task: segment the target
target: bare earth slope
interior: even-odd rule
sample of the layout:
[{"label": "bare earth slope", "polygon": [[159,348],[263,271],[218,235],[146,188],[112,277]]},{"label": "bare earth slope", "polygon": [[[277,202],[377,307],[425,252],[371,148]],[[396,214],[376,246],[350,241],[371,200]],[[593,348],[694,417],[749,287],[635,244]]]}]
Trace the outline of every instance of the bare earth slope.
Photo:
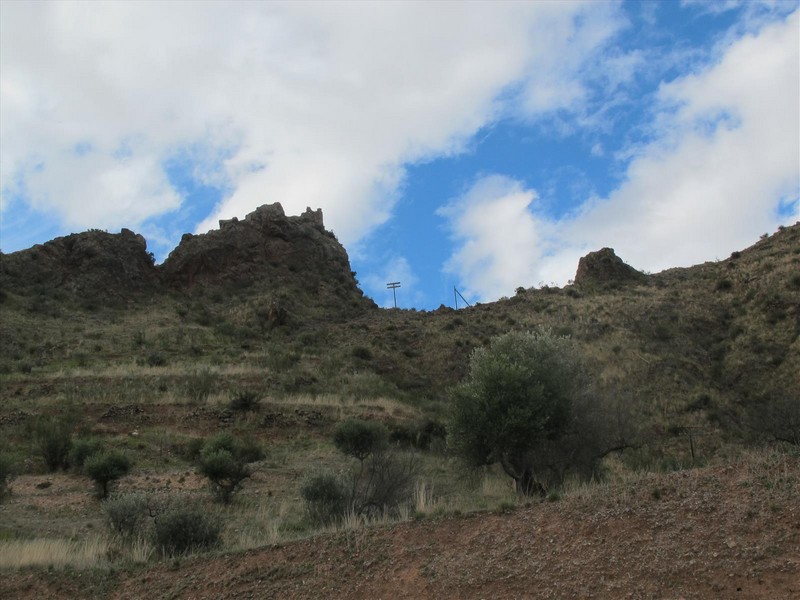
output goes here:
[{"label": "bare earth slope", "polygon": [[735,465],[648,476],[611,486],[597,485],[553,503],[543,503],[508,512],[435,519],[326,535],[300,542],[233,555],[160,564],[150,569],[113,573],[15,572],[0,579],[0,598],[109,597],[123,599],[146,598],[576,598],[625,598],[692,599],[745,598],[774,600],[800,598],[800,462],[795,455],[766,453],[744,458]]}]

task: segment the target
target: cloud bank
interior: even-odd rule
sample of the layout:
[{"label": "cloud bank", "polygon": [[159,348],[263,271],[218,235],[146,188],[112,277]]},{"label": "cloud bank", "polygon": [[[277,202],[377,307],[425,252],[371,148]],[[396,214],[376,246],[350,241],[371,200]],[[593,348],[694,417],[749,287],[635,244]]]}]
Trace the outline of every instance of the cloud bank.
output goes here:
[{"label": "cloud bank", "polygon": [[76,228],[134,226],[149,218],[175,210],[184,200],[163,166],[176,155],[192,154],[196,180],[223,188],[224,199],[197,228],[199,232],[216,226],[217,219],[243,215],[262,203],[280,201],[290,215],[309,206],[324,208],[327,223],[347,245],[356,241],[389,218],[404,177],[404,165],[461,151],[476,131],[510,111],[531,116],[579,104],[584,92],[577,74],[584,60],[621,26],[618,5],[602,3],[255,3],[209,3],[36,2],[4,4],[0,35],[0,122],[3,131],[0,170],[3,207],[22,201]]},{"label": "cloud bank", "polygon": [[587,198],[576,213],[559,220],[545,218],[536,206],[536,192],[522,183],[494,175],[478,180],[470,190],[440,211],[459,245],[445,268],[458,275],[473,295],[486,300],[512,293],[516,286],[530,287],[540,282],[565,284],[574,274],[580,255],[611,245],[623,259],[641,270],[656,271],[675,266],[687,266],[714,257],[722,258],[754,241],[754,232],[772,232],[779,224],[800,221],[800,55],[800,13],[795,12],[786,19],[728,43],[719,52],[720,60],[705,69],[662,85],[657,99],[661,116],[654,125],[653,141],[628,151],[632,156],[623,182],[605,198]]}]

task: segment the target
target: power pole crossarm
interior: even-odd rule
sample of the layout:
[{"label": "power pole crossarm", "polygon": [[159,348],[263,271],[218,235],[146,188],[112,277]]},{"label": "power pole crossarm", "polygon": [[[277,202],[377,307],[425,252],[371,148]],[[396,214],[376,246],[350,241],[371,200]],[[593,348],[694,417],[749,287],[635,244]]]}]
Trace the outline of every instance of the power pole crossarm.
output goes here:
[{"label": "power pole crossarm", "polygon": [[387,285],[387,289],[392,289],[393,293],[394,303],[394,308],[397,309],[396,290],[397,288],[401,287],[401,286],[400,282],[392,282],[385,284]]}]

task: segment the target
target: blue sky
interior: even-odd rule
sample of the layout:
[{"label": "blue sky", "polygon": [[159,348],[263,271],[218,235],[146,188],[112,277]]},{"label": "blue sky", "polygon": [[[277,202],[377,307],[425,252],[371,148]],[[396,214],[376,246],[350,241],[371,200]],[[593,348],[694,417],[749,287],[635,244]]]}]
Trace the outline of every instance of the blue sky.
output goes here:
[{"label": "blue sky", "polygon": [[800,219],[800,15],[797,2],[721,1],[650,2],[274,3],[3,2],[0,8],[0,247],[8,253],[75,231],[129,227],[143,234],[159,260],[163,260],[185,232],[206,232],[221,218],[244,215],[263,203],[281,202],[289,215],[321,206],[327,223],[347,249],[364,291],[385,307],[393,302],[385,282],[401,281],[397,304],[425,310],[452,303],[454,285],[471,301],[491,301],[523,287],[567,283],[583,254],[608,245],[634,267],[650,272],[722,258],[755,242],[760,235]]}]

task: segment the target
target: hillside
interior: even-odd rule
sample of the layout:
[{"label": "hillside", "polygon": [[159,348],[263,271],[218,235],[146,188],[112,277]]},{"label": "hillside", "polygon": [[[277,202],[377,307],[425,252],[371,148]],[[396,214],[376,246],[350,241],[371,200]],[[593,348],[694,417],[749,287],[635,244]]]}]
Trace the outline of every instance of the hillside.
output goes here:
[{"label": "hillside", "polygon": [[[782,229],[721,261],[651,274],[639,272],[608,247],[589,254],[577,264],[575,282],[563,288],[519,289],[513,297],[457,310],[443,306],[433,312],[380,309],[360,291],[345,250],[325,228],[319,210],[288,218],[275,203],[205,235],[186,235],[162,266],[153,263],[143,238],[130,231],[77,233],[0,258],[0,472],[13,475],[0,505],[0,595],[14,597],[144,597],[187,597],[464,597],[554,597],[643,598],[792,597],[798,590],[797,446],[800,436],[800,224]],[[499,467],[467,471],[447,447],[448,393],[467,373],[470,353],[502,333],[544,327],[575,340],[588,369],[594,425],[623,443],[600,463],[592,482],[568,475],[543,497],[519,498]],[[413,466],[414,479],[403,504],[387,514],[347,518],[332,527],[312,521],[302,499],[303,483],[316,473],[352,473],[358,462],[336,450],[332,433],[350,416],[387,426],[392,450]],[[68,436],[68,445],[116,450],[132,460],[132,471],[113,485],[112,498],[147,497],[146,523],[134,541],[109,530],[108,501],[98,499],[90,480],[75,461],[49,467],[44,442],[53,430]],[[218,545],[210,552],[172,558],[159,554],[150,532],[156,522],[149,505],[195,507],[220,524]],[[216,502],[198,464],[200,453],[222,433],[248,443],[250,474],[229,506]]]}]

